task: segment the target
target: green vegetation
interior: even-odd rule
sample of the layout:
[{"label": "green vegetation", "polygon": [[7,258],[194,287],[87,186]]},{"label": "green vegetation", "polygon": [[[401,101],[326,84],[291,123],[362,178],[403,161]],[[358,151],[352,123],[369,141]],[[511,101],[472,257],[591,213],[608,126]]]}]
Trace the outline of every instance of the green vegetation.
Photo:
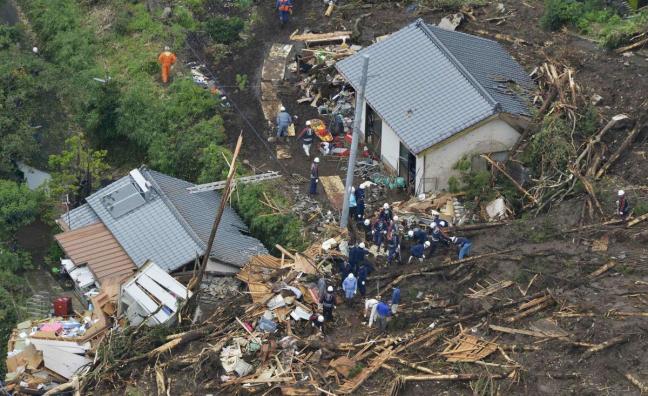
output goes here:
[{"label": "green vegetation", "polygon": [[648,27],[648,10],[641,10],[625,18],[620,15],[617,10],[608,6],[601,0],[588,0],[584,1],[572,0],[545,0],[545,6],[544,13],[540,21],[541,26],[545,29],[555,31],[565,26],[573,28],[600,41],[601,45],[607,48],[615,48],[623,44],[632,36],[639,32],[645,31]]},{"label": "green vegetation", "polygon": [[[39,213],[40,205],[39,207],[40,194],[36,192],[29,190],[25,184],[20,184],[10,180],[4,180],[0,179],[0,241],[12,238],[16,231],[21,227],[34,221]],[[0,259],[0,270],[11,268],[1,266],[4,262]]]},{"label": "green vegetation", "polygon": [[274,214],[272,209],[262,203],[267,197],[280,206],[286,206],[286,200],[278,190],[273,189],[268,185],[250,184],[237,187],[238,192],[234,194],[232,201],[233,206],[241,215],[250,228],[251,233],[261,240],[268,247],[274,249],[275,244],[280,244],[286,248],[293,250],[302,251],[307,247],[306,240],[300,231],[301,223],[298,217],[293,214]]},{"label": "green vegetation", "polygon": [[204,28],[207,33],[215,42],[225,44],[232,44],[240,39],[240,34],[244,29],[245,25],[243,20],[238,17],[225,17],[218,16],[209,18],[204,24]]}]

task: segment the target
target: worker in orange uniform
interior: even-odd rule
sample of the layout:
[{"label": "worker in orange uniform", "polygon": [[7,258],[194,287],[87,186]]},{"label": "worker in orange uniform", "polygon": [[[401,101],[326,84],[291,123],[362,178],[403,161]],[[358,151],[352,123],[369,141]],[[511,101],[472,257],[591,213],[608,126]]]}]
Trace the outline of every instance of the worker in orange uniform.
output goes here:
[{"label": "worker in orange uniform", "polygon": [[170,47],[166,46],[163,52],[159,55],[158,60],[161,65],[161,77],[163,83],[168,83],[169,79],[169,75],[171,67],[176,61],[177,57],[174,53],[170,51]]},{"label": "worker in orange uniform", "polygon": [[279,12],[279,16],[282,27],[288,22],[289,18],[292,13],[293,9],[293,0],[277,0],[275,5]]}]

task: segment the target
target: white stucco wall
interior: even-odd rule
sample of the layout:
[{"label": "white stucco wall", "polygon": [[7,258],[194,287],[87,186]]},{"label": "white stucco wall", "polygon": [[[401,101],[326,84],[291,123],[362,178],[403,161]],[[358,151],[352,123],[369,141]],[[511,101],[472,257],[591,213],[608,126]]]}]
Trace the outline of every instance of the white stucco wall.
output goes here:
[{"label": "white stucco wall", "polygon": [[399,155],[400,141],[398,137],[390,127],[383,121],[382,122],[381,154],[382,161],[392,168],[392,170],[398,173],[399,161]]},{"label": "white stucco wall", "polygon": [[[451,138],[417,155],[417,184],[416,193],[440,191],[448,188],[448,179],[452,176],[459,176],[459,173],[451,168],[464,156],[472,156],[477,154],[506,151],[515,144],[520,134],[511,126],[497,117],[470,131],[463,132],[456,137]],[[424,167],[424,171],[419,178],[419,167]]]}]

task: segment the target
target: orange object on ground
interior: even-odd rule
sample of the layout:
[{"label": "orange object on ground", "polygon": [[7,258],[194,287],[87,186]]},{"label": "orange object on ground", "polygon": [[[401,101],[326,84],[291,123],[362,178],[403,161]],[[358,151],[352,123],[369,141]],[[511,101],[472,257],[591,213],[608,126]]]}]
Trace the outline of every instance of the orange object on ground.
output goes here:
[{"label": "orange object on ground", "polygon": [[320,140],[324,142],[329,142],[333,141],[333,137],[322,120],[318,119],[313,119],[309,121],[311,122],[311,127]]},{"label": "orange object on ground", "polygon": [[168,83],[169,79],[169,75],[171,66],[175,63],[177,58],[175,54],[165,49],[159,56],[158,60],[161,65],[161,77],[163,83]]}]

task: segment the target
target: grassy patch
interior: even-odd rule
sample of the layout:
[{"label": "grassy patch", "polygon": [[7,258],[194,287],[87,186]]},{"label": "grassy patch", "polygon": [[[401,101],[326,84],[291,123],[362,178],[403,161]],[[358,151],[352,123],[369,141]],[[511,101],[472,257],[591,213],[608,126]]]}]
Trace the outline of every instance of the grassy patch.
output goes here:
[{"label": "grassy patch", "polygon": [[648,27],[648,10],[643,9],[625,18],[619,14],[618,10],[608,6],[602,0],[588,0],[584,1],[570,0],[545,0],[545,6],[544,13],[540,20],[540,24],[544,29],[555,31],[565,26],[573,28],[582,33],[599,40],[600,44],[607,48],[616,48],[627,42],[629,38],[639,32],[645,31]]}]

